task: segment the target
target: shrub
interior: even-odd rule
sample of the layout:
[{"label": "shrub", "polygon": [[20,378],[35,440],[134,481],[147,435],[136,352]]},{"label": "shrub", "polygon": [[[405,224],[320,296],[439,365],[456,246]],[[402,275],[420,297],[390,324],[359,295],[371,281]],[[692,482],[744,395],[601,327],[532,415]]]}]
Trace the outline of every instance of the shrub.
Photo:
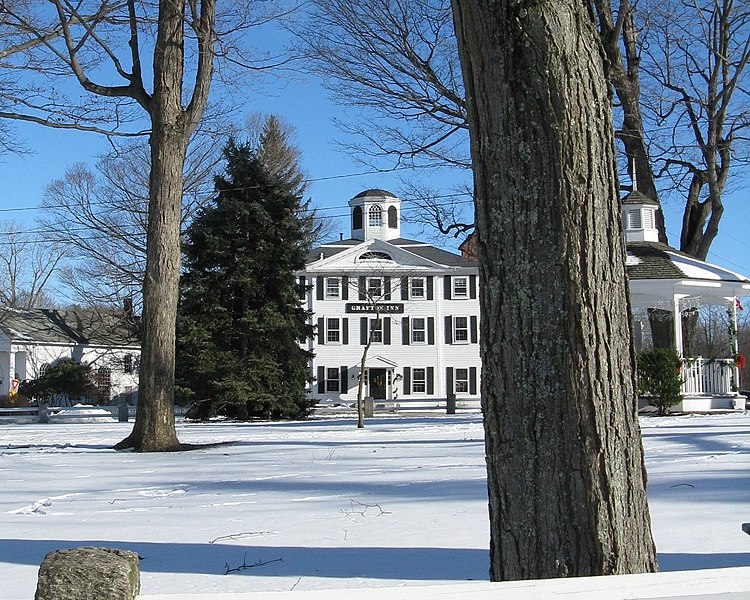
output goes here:
[{"label": "shrub", "polygon": [[90,365],[65,359],[58,362],[46,370],[42,376],[34,380],[27,381],[21,384],[20,393],[25,395],[37,401],[49,402],[55,397],[63,397],[76,401],[86,399],[96,399],[98,391]]},{"label": "shrub", "polygon": [[665,415],[669,413],[671,407],[679,403],[682,399],[681,389],[682,379],[680,374],[682,362],[676,350],[658,348],[641,352],[637,356],[637,369],[638,391],[641,396],[645,396],[651,406],[657,408],[659,415]]}]

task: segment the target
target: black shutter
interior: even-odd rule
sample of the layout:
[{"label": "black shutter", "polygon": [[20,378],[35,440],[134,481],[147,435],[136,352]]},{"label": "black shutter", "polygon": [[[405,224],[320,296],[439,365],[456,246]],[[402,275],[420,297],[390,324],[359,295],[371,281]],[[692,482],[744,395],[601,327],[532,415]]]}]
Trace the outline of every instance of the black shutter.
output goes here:
[{"label": "black shutter", "polygon": [[409,317],[402,317],[402,345],[410,345],[410,326]]},{"label": "black shutter", "polygon": [[298,279],[298,284],[299,288],[298,291],[298,295],[299,299],[304,300],[306,296],[306,277],[301,275]]},{"label": "black shutter", "polygon": [[453,372],[453,367],[446,367],[446,394],[450,395],[450,394],[454,393]]},{"label": "black shutter", "polygon": [[319,317],[317,321],[317,330],[318,344],[325,344],[325,320],[323,317]]},{"label": "black shutter", "polygon": [[348,290],[349,280],[348,276],[343,276],[342,279],[341,298],[344,300],[348,300]]},{"label": "black shutter", "polygon": [[348,323],[349,319],[347,318],[342,318],[342,344],[346,345],[349,343],[348,336]]},{"label": "black shutter", "polygon": [[358,296],[359,300],[366,300],[366,279],[364,276],[360,276],[358,280]]},{"label": "black shutter", "polygon": [[391,317],[386,317],[382,319],[382,324],[383,342],[386,346],[391,344]]},{"label": "black shutter", "polygon": [[452,295],[452,283],[450,274],[443,277],[444,285],[444,299],[451,299]]},{"label": "black shutter", "polygon": [[434,367],[427,367],[426,372],[426,393],[431,395],[434,394]]},{"label": "black shutter", "polygon": [[453,340],[452,325],[452,316],[445,316],[444,320],[445,340],[445,344],[452,344]]},{"label": "black shutter", "polygon": [[324,300],[324,279],[321,275],[316,278],[316,296],[317,300]]},{"label": "black shutter", "polygon": [[411,395],[411,369],[408,367],[404,367],[403,372],[403,379],[404,383],[403,388],[403,395]]},{"label": "black shutter", "polygon": [[405,276],[400,278],[400,295],[402,301],[408,300],[409,294],[409,288],[408,290],[409,282],[409,278]]},{"label": "black shutter", "polygon": [[360,317],[360,345],[367,346],[368,338],[368,317]]},{"label": "black shutter", "polygon": [[434,317],[428,317],[427,322],[427,339],[428,345],[435,345],[435,322]]},{"label": "black shutter", "polygon": [[476,299],[477,295],[477,276],[475,275],[470,275],[469,279],[470,289],[470,298],[472,299]]},{"label": "black shutter", "polygon": [[321,366],[317,366],[317,380],[318,394],[325,394],[325,367]]},{"label": "black shutter", "polygon": [[384,299],[387,300],[391,300],[391,279],[389,276],[385,276],[387,277],[384,277]]},{"label": "black shutter", "polygon": [[342,395],[349,392],[348,384],[348,366],[340,366],[340,389]]},{"label": "black shutter", "polygon": [[472,396],[477,394],[477,368],[472,366],[469,370],[469,392]]},{"label": "black shutter", "polygon": [[433,276],[429,276],[425,279],[427,279],[427,300],[433,300],[434,298],[434,294],[433,290],[434,286],[434,281],[433,283],[434,278]]},{"label": "black shutter", "polygon": [[477,316],[470,316],[470,343],[477,343],[478,339],[478,334],[477,330],[478,330]]}]

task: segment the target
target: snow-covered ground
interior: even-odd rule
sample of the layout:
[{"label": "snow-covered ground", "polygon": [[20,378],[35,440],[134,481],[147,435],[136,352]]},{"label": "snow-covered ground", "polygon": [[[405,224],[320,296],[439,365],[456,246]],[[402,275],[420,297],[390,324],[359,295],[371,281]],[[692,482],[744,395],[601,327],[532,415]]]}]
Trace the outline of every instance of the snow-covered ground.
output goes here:
[{"label": "snow-covered ground", "polygon": [[[270,424],[179,424],[180,440],[191,443],[222,443],[195,451],[167,454],[116,453],[109,448],[128,433],[133,423],[0,425],[0,600],[33,598],[38,568],[48,550],[84,545],[111,546],[139,552],[143,595],[233,593],[447,585],[488,578],[488,525],[481,418],[478,414],[373,418],[359,431],[351,418]],[[662,571],[750,567],[750,537],[741,531],[741,523],[750,521],[750,413],[642,419],[653,527]],[[714,573],[715,579],[746,578],[750,571],[743,569]]]}]

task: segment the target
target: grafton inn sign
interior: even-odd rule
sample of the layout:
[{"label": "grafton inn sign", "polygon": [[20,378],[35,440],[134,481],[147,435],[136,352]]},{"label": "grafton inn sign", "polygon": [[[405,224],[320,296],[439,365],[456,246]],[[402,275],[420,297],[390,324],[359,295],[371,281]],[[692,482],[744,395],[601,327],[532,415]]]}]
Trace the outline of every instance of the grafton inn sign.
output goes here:
[{"label": "grafton inn sign", "polygon": [[392,314],[404,314],[404,304],[400,303],[373,304],[367,303],[347,303],[345,306],[345,313],[369,313]]}]

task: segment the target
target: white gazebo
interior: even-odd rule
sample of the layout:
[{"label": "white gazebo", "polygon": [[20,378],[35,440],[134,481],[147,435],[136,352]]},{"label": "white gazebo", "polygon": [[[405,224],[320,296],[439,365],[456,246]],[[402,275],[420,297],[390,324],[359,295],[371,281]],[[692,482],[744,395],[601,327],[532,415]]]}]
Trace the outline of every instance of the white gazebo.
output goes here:
[{"label": "white gazebo", "polygon": [[[633,191],[622,200],[622,217],[627,246],[627,270],[634,318],[636,345],[640,343],[640,332],[644,322],[637,317],[639,310],[660,309],[671,312],[672,334],[675,349],[683,359],[683,401],[680,410],[697,411],[716,409],[745,409],[745,398],[739,394],[739,370],[737,366],[737,298],[750,295],[750,279],[742,275],[694,258],[658,241],[656,222],[657,203],[638,191]],[[730,342],[726,357],[685,356],[682,323],[685,312],[704,305],[724,305],[729,316]]]}]

